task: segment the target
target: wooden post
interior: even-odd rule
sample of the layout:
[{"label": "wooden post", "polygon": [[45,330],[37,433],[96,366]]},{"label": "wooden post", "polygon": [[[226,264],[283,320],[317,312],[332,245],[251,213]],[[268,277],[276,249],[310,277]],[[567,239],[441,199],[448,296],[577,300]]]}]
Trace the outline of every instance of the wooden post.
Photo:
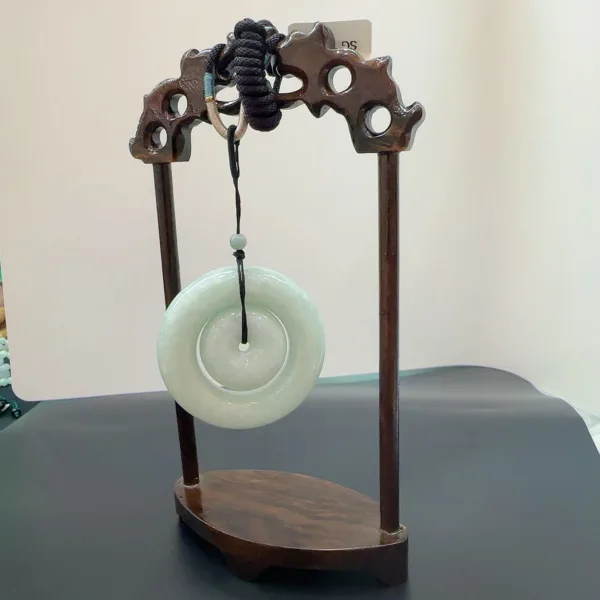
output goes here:
[{"label": "wooden post", "polygon": [[[166,308],[179,292],[181,288],[174,201],[171,165],[167,163],[153,164],[160,245],[165,303]],[[176,403],[175,406],[182,467],[183,484],[187,486],[197,485],[199,481],[199,471],[195,435],[194,420],[192,416]]]},{"label": "wooden post", "polygon": [[379,200],[379,435],[380,461],[380,523],[382,531],[395,532],[400,528],[399,509],[399,418],[398,411],[399,325],[399,282],[398,229],[399,221],[398,192],[398,152],[380,152],[378,156]]}]

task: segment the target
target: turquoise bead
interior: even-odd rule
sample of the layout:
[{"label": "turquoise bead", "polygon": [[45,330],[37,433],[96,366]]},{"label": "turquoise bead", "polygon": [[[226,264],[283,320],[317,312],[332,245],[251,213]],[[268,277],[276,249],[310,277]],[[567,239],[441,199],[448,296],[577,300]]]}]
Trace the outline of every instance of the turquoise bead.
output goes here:
[{"label": "turquoise bead", "polygon": [[213,75],[210,73],[205,73],[204,78],[204,93],[205,97],[214,97],[215,90],[214,79]]}]

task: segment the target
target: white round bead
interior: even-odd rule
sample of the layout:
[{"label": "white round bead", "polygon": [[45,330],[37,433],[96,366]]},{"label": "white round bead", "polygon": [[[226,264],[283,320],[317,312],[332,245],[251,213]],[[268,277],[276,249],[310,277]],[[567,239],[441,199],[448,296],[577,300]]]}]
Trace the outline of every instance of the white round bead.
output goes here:
[{"label": "white round bead", "polygon": [[178,404],[195,417],[216,426],[235,429],[254,428],[277,421],[296,409],[311,391],[320,374],[325,354],[325,333],[317,311],[304,291],[283,275],[267,269],[252,266],[245,269],[248,328],[248,348],[241,348],[241,315],[237,267],[233,266],[210,272],[188,286],[175,298],[166,311],[158,342],[158,359],[160,372],[166,387]]},{"label": "white round bead", "polygon": [[233,234],[230,239],[230,246],[235,250],[243,250],[247,244],[247,240],[244,234]]}]

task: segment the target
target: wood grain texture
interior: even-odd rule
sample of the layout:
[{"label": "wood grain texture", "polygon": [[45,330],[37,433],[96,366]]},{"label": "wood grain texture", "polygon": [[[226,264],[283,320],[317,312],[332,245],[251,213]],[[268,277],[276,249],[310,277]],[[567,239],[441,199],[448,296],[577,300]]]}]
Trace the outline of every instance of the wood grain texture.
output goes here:
[{"label": "wood grain texture", "polygon": [[381,527],[384,531],[396,531],[399,526],[399,420],[398,384],[399,362],[399,186],[398,153],[379,153],[378,163],[379,202],[378,206],[379,234],[379,398],[380,501]]},{"label": "wood grain texture", "polygon": [[[171,164],[153,164],[157,215],[165,305],[166,309],[181,290],[180,266],[179,264],[175,210]],[[176,403],[175,408],[183,478],[186,485],[193,485],[199,482],[199,468],[198,464],[194,421],[193,416]]]},{"label": "wood grain texture", "polygon": [[[354,51],[335,48],[333,34],[325,25],[318,23],[309,34],[294,32],[279,45],[279,69],[282,75],[296,76],[304,83],[299,90],[277,95],[278,105],[285,110],[304,103],[315,117],[321,117],[329,107],[343,115],[347,122],[355,150],[360,153],[371,153],[406,150],[410,147],[414,133],[424,117],[423,107],[416,102],[405,108],[398,88],[391,75],[391,59],[387,57],[364,60]],[[144,97],[143,111],[139,121],[135,137],[130,140],[130,152],[136,158],[151,164],[189,161],[191,154],[191,131],[197,124],[209,122],[203,89],[203,79],[209,51],[188,50],[181,59],[180,77],[163,81]],[[379,134],[373,133],[369,127],[371,110],[382,106],[390,112],[391,123],[387,130]],[[339,93],[334,90],[330,82],[330,74],[338,67],[347,67],[353,76],[350,88]],[[223,102],[217,100],[218,111],[224,114],[239,114],[239,100]],[[216,91],[232,84],[232,80],[219,75],[216,80]],[[183,114],[179,114],[176,103],[178,96],[186,96],[187,108]],[[163,128],[166,141],[160,143],[158,134]]]},{"label": "wood grain texture", "polygon": [[379,522],[379,504],[367,496],[330,482],[300,474],[254,470],[209,471],[201,475],[200,485],[187,487],[179,480],[174,487],[177,511],[184,522],[198,534],[223,552],[231,569],[244,579],[255,579],[271,566],[331,570],[365,570],[387,584],[401,583],[406,580],[408,540],[406,527],[392,534],[380,531]]},{"label": "wood grain texture", "polygon": [[[321,117],[330,107],[346,119],[355,150],[359,153],[398,152],[409,149],[414,133],[424,117],[424,109],[420,104],[414,103],[408,107],[404,106],[399,89],[391,75],[392,62],[390,56],[365,60],[352,50],[335,48],[334,34],[324,25],[319,22],[309,34],[294,32],[279,46],[280,72],[293,75],[303,80],[303,86],[299,92],[279,95],[281,103],[289,104],[296,99],[304,103],[315,117]],[[370,112],[379,106],[388,110],[392,122],[384,132],[375,133],[370,130]],[[351,83],[345,91],[337,92],[331,84],[330,75],[339,67],[346,67],[351,75]]]}]

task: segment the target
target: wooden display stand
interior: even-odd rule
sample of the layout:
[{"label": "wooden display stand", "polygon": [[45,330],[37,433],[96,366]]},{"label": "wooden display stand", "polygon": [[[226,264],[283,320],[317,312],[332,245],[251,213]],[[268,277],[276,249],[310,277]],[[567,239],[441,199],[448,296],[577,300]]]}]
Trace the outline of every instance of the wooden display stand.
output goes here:
[{"label": "wooden display stand", "polygon": [[[408,535],[399,518],[398,320],[398,153],[409,148],[412,135],[425,114],[418,103],[405,108],[397,87],[390,75],[391,62],[388,57],[364,61],[353,51],[335,48],[333,36],[326,26],[318,23],[310,34],[293,33],[284,40],[278,49],[280,73],[299,77],[303,83],[301,90],[277,95],[281,106],[287,109],[303,103],[318,118],[330,107],[346,118],[357,153],[378,153],[379,191],[379,388],[380,502],[328,481],[292,473],[254,470],[234,470],[199,473],[193,417],[176,403],[176,412],[183,476],[175,485],[176,512],[192,530],[222,551],[233,572],[246,579],[254,579],[271,566],[313,569],[366,570],[388,585],[404,583],[408,572]],[[208,52],[189,51],[182,57],[180,78],[162,82],[144,99],[144,112],[130,147],[133,157],[153,165],[158,217],[165,299],[167,307],[181,289],[172,182],[171,163],[190,160],[192,127],[208,120],[202,85]],[[379,135],[370,130],[369,113],[381,106],[390,112],[391,125]],[[333,71],[340,66],[348,68],[353,77],[349,89],[337,94],[330,84]],[[219,111],[230,115],[239,113],[239,101],[219,102]],[[185,114],[178,114],[175,101],[183,94],[188,99]],[[158,132],[166,131],[166,143],[160,143]],[[219,80],[220,86],[232,83]]]}]

